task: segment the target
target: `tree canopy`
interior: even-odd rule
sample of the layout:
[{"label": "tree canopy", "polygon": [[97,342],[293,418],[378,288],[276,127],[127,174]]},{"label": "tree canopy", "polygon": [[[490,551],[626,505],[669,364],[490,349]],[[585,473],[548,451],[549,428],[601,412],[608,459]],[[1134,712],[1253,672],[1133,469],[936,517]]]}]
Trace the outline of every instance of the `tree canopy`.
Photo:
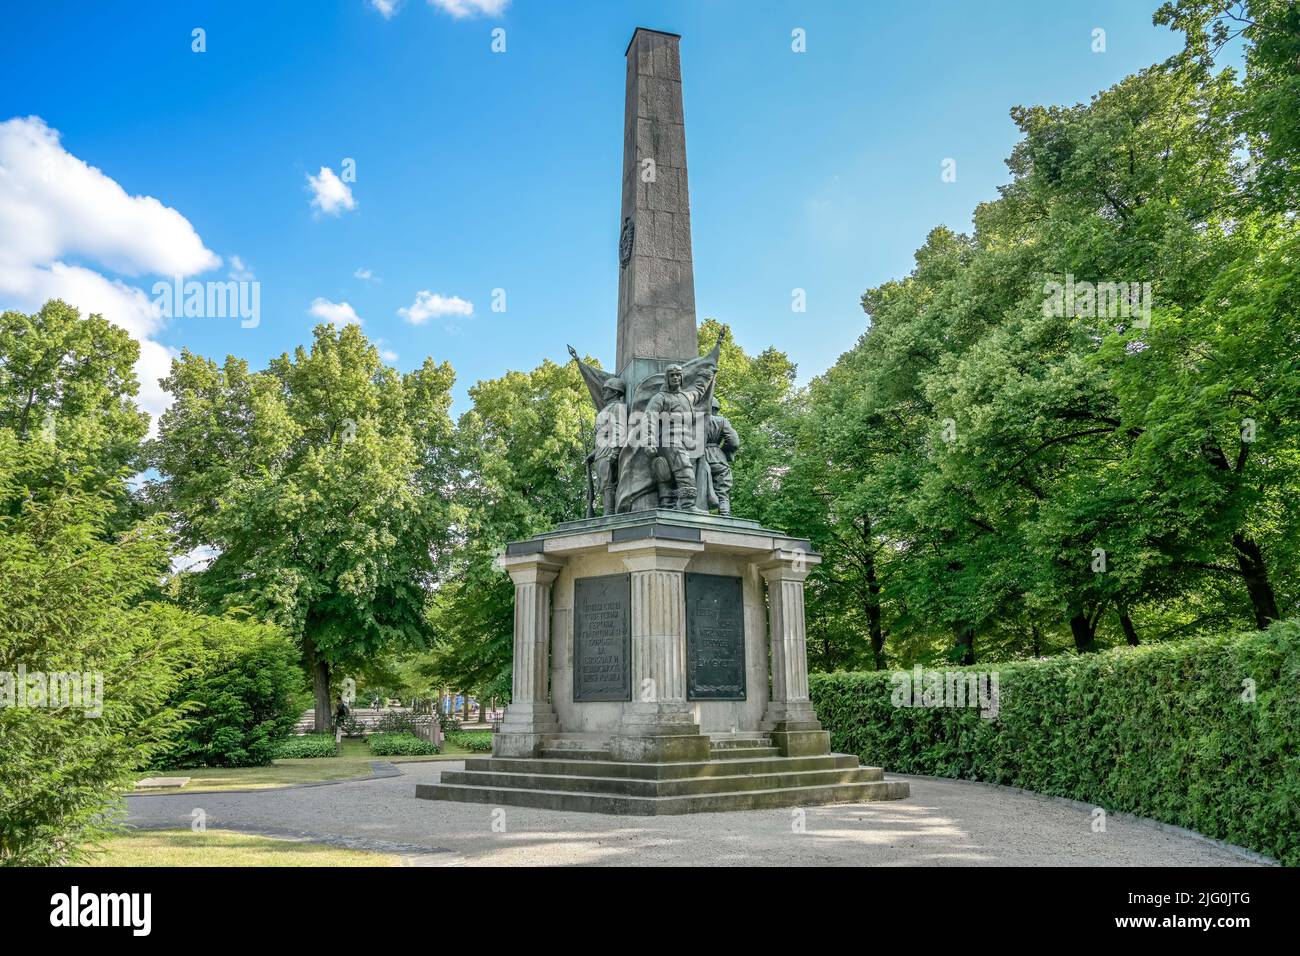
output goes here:
[{"label": "tree canopy", "polygon": [[313,675],[318,730],[329,727],[331,667],[362,667],[379,652],[427,645],[426,602],[447,556],[453,467],[449,364],[429,361],[405,376],[384,365],[358,326],[318,325],[312,346],[279,356],[262,372],[250,372],[245,361],[229,356],[223,365],[185,351],[162,384],[174,397],[149,452],[161,478],[148,489],[151,503],[169,517],[185,547],[206,547],[214,557],[184,590],[201,606],[217,609],[244,608],[283,627],[301,642],[305,663]]}]

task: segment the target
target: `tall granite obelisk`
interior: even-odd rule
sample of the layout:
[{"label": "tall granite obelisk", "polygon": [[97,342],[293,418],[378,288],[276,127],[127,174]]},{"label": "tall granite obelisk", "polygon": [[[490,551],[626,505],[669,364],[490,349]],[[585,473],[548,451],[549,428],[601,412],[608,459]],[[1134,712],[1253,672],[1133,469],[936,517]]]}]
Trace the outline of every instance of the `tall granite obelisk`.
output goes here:
[{"label": "tall granite obelisk", "polygon": [[[626,84],[616,368],[631,387],[663,363],[690,359],[698,355],[682,89],[678,35],[637,28],[626,51]],[[651,360],[655,364],[635,368],[636,360]]]}]

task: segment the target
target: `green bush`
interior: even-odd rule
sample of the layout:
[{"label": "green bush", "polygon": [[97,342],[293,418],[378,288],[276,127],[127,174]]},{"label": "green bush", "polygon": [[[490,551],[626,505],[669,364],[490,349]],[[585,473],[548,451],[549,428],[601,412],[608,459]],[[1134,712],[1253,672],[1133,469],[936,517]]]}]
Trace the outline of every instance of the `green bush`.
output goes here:
[{"label": "green bush", "polygon": [[367,738],[371,752],[377,756],[409,756],[439,754],[438,747],[432,743],[422,740],[411,733],[378,733]]},{"label": "green bush", "polygon": [[[111,530],[117,502],[113,495],[45,481],[42,475],[61,474],[54,445],[37,440],[20,441],[0,423],[0,865],[48,866],[80,861],[91,843],[113,828],[111,808],[164,746],[184,716],[170,702],[195,651],[192,631],[201,617],[148,601],[167,567],[172,541],[160,520],[137,524],[118,532]],[[45,686],[46,676],[77,678],[79,705],[47,706],[44,698],[26,698],[26,688]],[[6,357],[0,332],[0,368]],[[62,692],[52,699],[67,702]]]},{"label": "green bush", "polygon": [[275,759],[294,759],[332,757],[336,756],[336,746],[334,736],[325,734],[306,734],[290,737],[277,743],[274,754]]},{"label": "green bush", "polygon": [[164,768],[266,766],[276,754],[276,745],[292,731],[298,716],[295,693],[302,676],[298,666],[299,654],[293,643],[272,626],[229,618],[203,618],[194,635],[201,645],[186,678],[171,702],[187,714],[186,725],[156,762]]},{"label": "green bush", "polygon": [[446,740],[450,743],[472,752],[488,753],[492,751],[492,732],[454,732],[446,736]]},{"label": "green bush", "polygon": [[[978,708],[908,708],[891,704],[896,681],[889,672],[816,674],[810,680],[813,703],[835,749],[898,772],[981,780],[1089,802],[1104,808],[1153,818],[1266,853],[1291,866],[1300,862],[1300,621],[1277,622],[1269,631],[988,666],[999,678],[999,713],[995,720],[981,717]],[[976,673],[980,667],[947,669]]]}]

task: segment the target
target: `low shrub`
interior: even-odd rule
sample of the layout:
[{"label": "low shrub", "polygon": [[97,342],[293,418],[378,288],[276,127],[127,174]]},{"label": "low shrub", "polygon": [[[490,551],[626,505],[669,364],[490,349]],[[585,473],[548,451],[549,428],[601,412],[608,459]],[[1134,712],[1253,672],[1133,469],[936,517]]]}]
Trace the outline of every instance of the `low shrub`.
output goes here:
[{"label": "low shrub", "polygon": [[438,754],[440,749],[434,744],[423,740],[410,733],[376,733],[367,738],[371,753],[377,756],[412,756]]},{"label": "low shrub", "polygon": [[446,736],[447,742],[472,752],[487,753],[492,752],[492,732],[454,732]]},{"label": "low shrub", "polygon": [[1084,801],[1106,809],[1154,818],[1265,853],[1291,866],[1300,862],[1300,621],[1276,622],[1270,630],[1006,664],[945,669],[954,673],[997,672],[999,714],[992,720],[973,707],[905,707],[893,703],[904,672],[816,674],[810,680],[812,700],[835,749],[898,772],[981,780]]},{"label": "low shrub", "polygon": [[276,759],[291,759],[333,757],[337,755],[335,740],[332,735],[322,734],[306,734],[287,738],[278,744],[275,753]]}]

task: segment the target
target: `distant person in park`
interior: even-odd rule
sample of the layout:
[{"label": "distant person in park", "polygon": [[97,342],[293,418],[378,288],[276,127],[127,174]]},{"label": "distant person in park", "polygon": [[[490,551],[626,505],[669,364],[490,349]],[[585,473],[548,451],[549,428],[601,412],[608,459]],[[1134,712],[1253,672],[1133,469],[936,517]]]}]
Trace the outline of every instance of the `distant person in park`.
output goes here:
[{"label": "distant person in park", "polygon": [[336,748],[340,745],[344,730],[344,726],[349,714],[349,709],[342,695],[341,694],[336,697],[334,716],[334,721]]}]

